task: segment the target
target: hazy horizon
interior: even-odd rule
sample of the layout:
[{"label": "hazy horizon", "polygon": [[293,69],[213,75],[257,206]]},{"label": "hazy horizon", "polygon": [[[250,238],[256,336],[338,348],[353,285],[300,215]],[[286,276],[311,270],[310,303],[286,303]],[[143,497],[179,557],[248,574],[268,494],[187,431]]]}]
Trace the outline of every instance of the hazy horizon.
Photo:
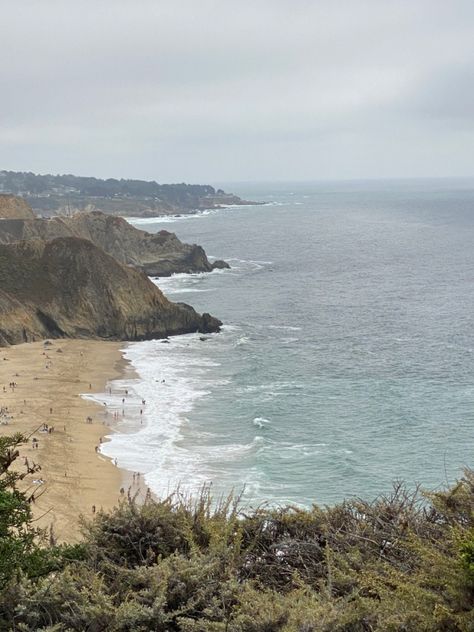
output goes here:
[{"label": "hazy horizon", "polygon": [[71,3],[4,0],[2,4],[1,43],[0,164],[9,170],[151,180],[159,182],[277,182],[459,177],[474,177],[474,4],[465,0],[446,3],[436,0],[403,1],[347,0],[340,3],[279,0],[230,2],[144,0],[138,4],[129,0]]}]

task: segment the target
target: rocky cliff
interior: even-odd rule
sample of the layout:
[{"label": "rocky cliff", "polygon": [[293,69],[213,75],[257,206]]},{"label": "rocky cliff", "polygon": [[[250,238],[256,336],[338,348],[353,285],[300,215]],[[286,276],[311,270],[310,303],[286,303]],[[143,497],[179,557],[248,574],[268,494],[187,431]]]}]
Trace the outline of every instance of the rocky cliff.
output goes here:
[{"label": "rocky cliff", "polygon": [[122,218],[104,214],[98,211],[86,213],[78,213],[71,217],[57,217],[49,219],[5,220],[0,223],[0,243],[10,243],[21,240],[41,239],[48,240],[60,237],[74,236],[89,240],[122,263],[135,266],[150,276],[168,276],[173,273],[184,272],[189,273],[210,271],[216,268],[230,267],[225,262],[220,261],[210,264],[202,247],[182,243],[174,234],[167,231],[151,234],[134,227]]},{"label": "rocky cliff", "polygon": [[210,332],[219,330],[220,321],[207,314],[199,315],[189,305],[169,302],[144,273],[122,264],[89,241],[75,237],[60,237],[47,242],[38,240],[0,245],[0,345],[12,344],[44,338],[71,337],[99,338],[117,340],[139,340],[165,337],[169,335],[192,332]]},{"label": "rocky cliff", "polygon": [[31,208],[24,199],[13,195],[0,194],[0,219],[34,219],[35,215]]}]

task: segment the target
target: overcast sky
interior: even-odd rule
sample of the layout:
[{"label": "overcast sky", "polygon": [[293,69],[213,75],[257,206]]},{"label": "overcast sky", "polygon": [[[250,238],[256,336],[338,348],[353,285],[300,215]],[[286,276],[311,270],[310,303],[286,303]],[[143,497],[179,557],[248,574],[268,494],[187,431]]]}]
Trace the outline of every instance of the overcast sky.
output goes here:
[{"label": "overcast sky", "polygon": [[320,179],[474,175],[474,0],[0,0],[0,169],[113,177],[133,177],[168,182],[209,182],[255,180],[315,180]]}]

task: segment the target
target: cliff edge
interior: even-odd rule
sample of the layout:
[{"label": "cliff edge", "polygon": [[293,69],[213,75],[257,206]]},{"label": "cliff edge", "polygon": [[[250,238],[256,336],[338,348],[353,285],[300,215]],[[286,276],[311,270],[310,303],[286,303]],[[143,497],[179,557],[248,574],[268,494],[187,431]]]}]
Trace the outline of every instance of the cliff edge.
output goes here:
[{"label": "cliff edge", "polygon": [[50,241],[34,240],[0,245],[0,346],[46,338],[72,337],[98,338],[114,340],[141,340],[193,332],[213,332],[219,330],[221,322],[208,314],[201,315],[188,305],[170,302],[143,272],[124,265],[89,241],[78,237],[60,237]]},{"label": "cliff edge", "polygon": [[0,222],[0,243],[11,243],[22,240],[40,239],[46,241],[60,237],[72,236],[87,239],[122,263],[139,268],[149,276],[168,276],[174,273],[184,273],[209,272],[216,268],[229,268],[228,264],[223,261],[209,262],[205,252],[201,246],[182,243],[175,234],[163,230],[155,234],[137,229],[122,218],[105,214],[99,211],[77,213],[71,217],[56,217],[49,219],[13,219]]}]

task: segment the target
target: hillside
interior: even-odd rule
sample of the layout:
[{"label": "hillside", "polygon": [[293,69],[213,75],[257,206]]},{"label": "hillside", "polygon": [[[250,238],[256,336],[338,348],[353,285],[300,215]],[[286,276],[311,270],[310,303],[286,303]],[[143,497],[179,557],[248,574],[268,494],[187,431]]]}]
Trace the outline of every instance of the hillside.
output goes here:
[{"label": "hillside", "polygon": [[207,272],[217,268],[229,267],[227,263],[220,261],[210,264],[202,247],[182,243],[174,234],[167,231],[151,234],[134,227],[121,217],[115,217],[95,211],[88,213],[78,213],[70,217],[56,217],[49,219],[3,220],[0,224],[0,243],[10,243],[21,240],[41,239],[45,240],[73,236],[89,240],[122,263],[140,268],[150,276],[168,276],[173,273]]},{"label": "hillside", "polygon": [[25,200],[19,197],[13,196],[15,195],[0,194],[0,219],[20,219],[27,220],[34,219],[35,215],[31,208]]},{"label": "hillside", "polygon": [[92,177],[80,177],[72,175],[38,175],[27,172],[16,172],[2,170],[0,174],[0,192],[23,196],[36,213],[45,216],[61,214],[69,214],[78,210],[98,210],[111,214],[127,216],[152,216],[182,213],[191,213],[199,209],[214,208],[229,204],[236,205],[250,203],[233,194],[214,189],[211,185],[169,184],[159,184],[154,181],[148,181],[112,178],[105,180]]},{"label": "hillside", "polygon": [[75,237],[61,237],[48,242],[37,240],[0,245],[0,345],[12,344],[50,337],[80,337],[122,340],[135,340],[165,337],[169,335],[198,331],[203,332],[218,331],[221,322],[207,314],[198,315],[191,306],[169,302],[161,292],[142,272],[123,265],[89,241]]}]

